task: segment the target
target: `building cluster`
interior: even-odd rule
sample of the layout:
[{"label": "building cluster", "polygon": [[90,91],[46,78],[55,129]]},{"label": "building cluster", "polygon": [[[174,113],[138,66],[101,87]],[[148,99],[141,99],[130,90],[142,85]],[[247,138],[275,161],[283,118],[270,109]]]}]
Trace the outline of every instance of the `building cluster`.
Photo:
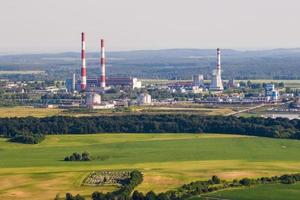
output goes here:
[{"label": "building cluster", "polygon": [[[240,103],[244,104],[267,103],[272,103],[277,102],[282,99],[290,99],[287,93],[282,92],[282,97],[279,96],[279,91],[274,84],[268,83],[261,86],[258,94],[252,95],[248,95],[244,87],[248,84],[241,82],[239,83],[233,79],[224,82],[222,79],[221,50],[218,48],[216,52],[216,66],[210,75],[198,74],[194,74],[191,81],[171,81],[165,84],[142,86],[141,81],[134,77],[116,77],[106,76],[106,65],[105,46],[104,39],[100,39],[99,70],[99,74],[96,74],[96,78],[87,76],[86,53],[86,36],[84,32],[81,35],[81,71],[80,76],[73,74],[71,78],[67,79],[63,84],[55,82],[51,85],[43,83],[39,83],[44,87],[36,87],[37,84],[33,82],[12,82],[8,80],[0,82],[1,87],[12,93],[29,93],[46,97],[38,104],[41,106],[48,106],[51,104],[55,104],[62,108],[66,108],[81,107],[93,109],[108,109],[121,106],[136,105],[159,105],[176,103],[176,101],[185,101],[198,103],[221,104],[229,104]],[[168,92],[164,99],[159,99],[153,98],[150,94],[154,90],[160,92]],[[105,95],[114,90],[123,95],[119,95],[120,99],[106,98]],[[134,89],[138,89],[139,93],[132,98],[127,92]],[[35,84],[35,86],[28,90],[28,85]],[[114,99],[107,101],[103,101],[103,99]],[[177,97],[186,97],[183,100]],[[207,77],[211,77],[209,81]]]}]

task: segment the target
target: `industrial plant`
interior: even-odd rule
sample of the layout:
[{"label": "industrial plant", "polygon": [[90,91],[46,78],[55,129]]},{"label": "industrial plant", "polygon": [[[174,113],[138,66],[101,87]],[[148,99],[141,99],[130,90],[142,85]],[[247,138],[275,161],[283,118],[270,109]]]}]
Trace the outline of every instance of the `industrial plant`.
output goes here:
[{"label": "industrial plant", "polygon": [[[196,104],[211,105],[233,104],[237,105],[242,104],[273,104],[293,98],[292,93],[288,93],[284,90],[284,84],[279,85],[271,82],[263,83],[253,83],[249,81],[234,80],[234,78],[227,80],[223,80],[222,75],[221,52],[220,48],[216,48],[216,59],[212,67],[212,72],[201,73],[192,75],[190,80],[164,80],[155,82],[155,80],[144,80],[143,83],[137,78],[129,75],[120,77],[107,75],[106,72],[107,63],[105,49],[105,42],[103,38],[99,39],[99,61],[96,62],[96,72],[90,73],[90,77],[88,72],[91,68],[91,64],[87,64],[86,48],[86,35],[83,31],[81,38],[80,74],[78,76],[74,71],[66,81],[55,81],[53,84],[42,87],[43,84],[32,82],[2,82],[3,86],[7,92],[14,94],[33,96],[35,98],[40,95],[40,100],[25,99],[21,99],[22,103],[33,105],[36,107],[44,107],[51,108],[56,107],[64,109],[80,108],[85,109],[119,109],[120,107],[127,108],[131,106],[150,107],[179,104],[187,102]],[[34,89],[27,91],[28,85],[31,85]]]}]

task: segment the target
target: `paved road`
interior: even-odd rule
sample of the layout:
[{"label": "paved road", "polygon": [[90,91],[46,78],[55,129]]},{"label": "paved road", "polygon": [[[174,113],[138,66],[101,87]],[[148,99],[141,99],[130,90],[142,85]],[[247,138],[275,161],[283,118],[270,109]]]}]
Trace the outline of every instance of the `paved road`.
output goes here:
[{"label": "paved road", "polygon": [[234,116],[238,114],[246,112],[257,109],[258,108],[264,107],[266,104],[262,104],[249,108],[237,111],[227,114],[225,115],[228,116]]}]

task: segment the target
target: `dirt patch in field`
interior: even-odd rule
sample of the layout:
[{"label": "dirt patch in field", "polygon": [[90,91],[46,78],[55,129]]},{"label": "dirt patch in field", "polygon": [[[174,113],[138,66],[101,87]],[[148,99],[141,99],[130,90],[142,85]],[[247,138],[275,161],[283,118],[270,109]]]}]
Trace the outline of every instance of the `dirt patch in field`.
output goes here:
[{"label": "dirt patch in field", "polygon": [[0,176],[0,191],[3,190],[12,189],[19,186],[23,186],[29,183],[31,180],[30,178],[18,175],[12,175],[10,176]]},{"label": "dirt patch in field", "polygon": [[144,179],[143,183],[153,185],[169,185],[180,184],[180,181],[176,179],[168,177],[158,176],[145,176]]},{"label": "dirt patch in field", "polygon": [[236,179],[248,177],[255,177],[259,176],[259,174],[254,172],[238,171],[233,171],[231,172],[227,172],[217,173],[216,175],[220,177],[222,179]]}]

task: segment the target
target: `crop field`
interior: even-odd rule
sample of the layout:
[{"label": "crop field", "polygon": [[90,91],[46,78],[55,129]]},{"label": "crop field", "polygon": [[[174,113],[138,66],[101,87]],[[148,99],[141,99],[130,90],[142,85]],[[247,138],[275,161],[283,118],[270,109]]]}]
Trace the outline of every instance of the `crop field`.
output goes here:
[{"label": "crop field", "polygon": [[[191,181],[207,179],[216,174],[223,179],[231,180],[236,178],[269,176],[300,172],[300,141],[292,140],[274,139],[229,135],[205,134],[95,134],[93,135],[63,135],[47,136],[46,140],[36,145],[16,144],[7,142],[4,138],[0,139],[0,199],[22,199],[26,200],[53,199],[57,193],[63,196],[67,191],[75,194],[79,193],[88,197],[93,191],[112,191],[116,186],[103,186],[99,187],[81,186],[82,180],[93,170],[127,170],[138,169],[144,173],[144,181],[137,189],[144,192],[152,190],[159,192],[176,188]],[[96,160],[85,162],[68,162],[62,160],[73,152],[82,152],[87,150]]]}]

